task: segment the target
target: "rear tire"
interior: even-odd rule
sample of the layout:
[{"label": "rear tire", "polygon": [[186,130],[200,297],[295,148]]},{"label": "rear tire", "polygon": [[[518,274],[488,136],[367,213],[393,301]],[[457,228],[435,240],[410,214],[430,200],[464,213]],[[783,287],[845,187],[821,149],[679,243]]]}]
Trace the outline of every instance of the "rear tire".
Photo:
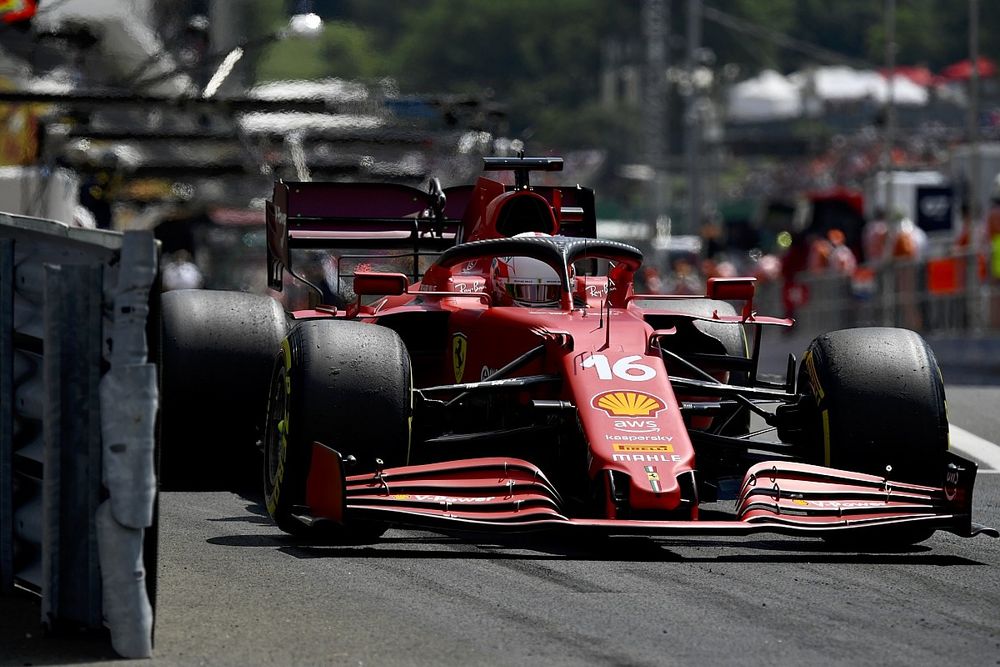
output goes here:
[{"label": "rear tire", "polygon": [[[300,322],[285,339],[274,362],[267,409],[263,474],[265,505],[270,516],[283,531],[294,534],[316,533],[292,516],[304,502],[313,441],[320,442],[340,452],[343,457],[354,456],[357,462],[346,470],[348,475],[375,470],[377,457],[388,467],[407,464],[409,457],[411,402],[411,370],[409,354],[396,332],[377,325],[328,320]],[[385,525],[360,524],[334,530],[325,536],[344,541],[372,539],[384,532]]]},{"label": "rear tire", "polygon": [[160,372],[161,393],[159,477],[164,488],[185,489],[215,489],[241,487],[254,478],[245,475],[257,465],[250,465],[260,456],[254,444],[261,438],[269,377],[274,356],[287,329],[286,316],[280,304],[270,297],[240,292],[204,290],[180,290],[165,292],[161,297]]},{"label": "rear tire", "polygon": [[[948,425],[943,382],[934,354],[922,337],[912,331],[892,328],[861,328],[830,332],[814,339],[803,357],[799,372],[799,391],[812,398],[807,427],[807,442],[812,443],[810,462],[837,468],[884,476],[892,480],[937,486],[942,483],[948,442]],[[934,530],[901,526],[863,533],[866,547],[875,548],[913,544],[929,537]],[[849,537],[830,540],[840,544],[850,544]]]}]

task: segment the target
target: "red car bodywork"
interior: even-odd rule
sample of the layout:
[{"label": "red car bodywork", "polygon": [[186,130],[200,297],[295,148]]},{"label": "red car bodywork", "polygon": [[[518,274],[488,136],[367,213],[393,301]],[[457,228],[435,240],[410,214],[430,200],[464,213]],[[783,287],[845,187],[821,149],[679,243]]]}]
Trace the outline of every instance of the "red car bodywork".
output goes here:
[{"label": "red car bodywork", "polygon": [[[710,410],[685,419],[681,411],[718,400],[705,380],[671,377],[662,350],[678,332],[674,327],[657,328],[664,315],[751,327],[758,346],[762,326],[790,326],[790,320],[757,316],[752,310],[753,278],[711,282],[708,296],[743,302],[743,314],[674,312],[669,298],[633,294],[633,276],[642,258],[632,247],[596,239],[592,192],[584,188],[530,187],[521,172],[513,186],[483,176],[473,185],[428,192],[393,184],[277,183],[268,210],[268,253],[270,286],[281,289],[283,269],[292,271],[292,247],[330,248],[345,255],[355,248],[378,249],[370,261],[375,264],[387,253],[412,257],[410,276],[369,270],[355,274],[356,301],[343,308],[322,305],[293,313],[293,318],[350,318],[409,331],[435,328],[433,346],[411,350],[415,398],[503,390],[521,407],[575,413],[579,435],[577,449],[539,452],[545,467],[531,456],[430,456],[419,464],[350,476],[338,451],[314,442],[302,521],[343,523],[372,518],[417,525],[520,530],[557,526],[586,527],[612,533],[733,534],[767,531],[815,534],[893,524],[920,524],[969,536],[984,530],[971,524],[971,495],[976,466],[952,455],[949,481],[938,488],[898,483],[880,477],[777,459],[746,468],[732,520],[699,520],[698,460],[689,429],[712,423]],[[511,252],[512,235],[525,231],[551,233],[558,241],[547,257],[562,252],[575,262],[612,259],[608,275],[565,275],[561,305],[556,308],[529,308],[494,304],[490,270],[492,257]],[[596,498],[582,512],[550,478],[554,469],[557,477],[578,475]],[[747,388],[748,395],[766,398],[790,387]],[[536,160],[532,168],[553,168],[554,161]],[[422,271],[425,253],[441,253]],[[756,375],[756,349],[745,366]],[[428,440],[446,442],[449,434],[434,433]],[[725,383],[729,374],[720,370],[713,379]]]}]

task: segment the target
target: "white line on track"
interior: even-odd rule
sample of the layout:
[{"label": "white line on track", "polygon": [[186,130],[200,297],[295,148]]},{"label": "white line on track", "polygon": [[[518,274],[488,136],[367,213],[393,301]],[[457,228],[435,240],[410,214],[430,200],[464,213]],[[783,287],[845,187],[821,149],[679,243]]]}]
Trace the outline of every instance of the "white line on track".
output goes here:
[{"label": "white line on track", "polygon": [[[965,430],[953,424],[949,424],[950,442],[953,449],[969,455],[982,462],[995,471],[1000,471],[1000,446]],[[994,472],[983,469],[979,472]]]}]

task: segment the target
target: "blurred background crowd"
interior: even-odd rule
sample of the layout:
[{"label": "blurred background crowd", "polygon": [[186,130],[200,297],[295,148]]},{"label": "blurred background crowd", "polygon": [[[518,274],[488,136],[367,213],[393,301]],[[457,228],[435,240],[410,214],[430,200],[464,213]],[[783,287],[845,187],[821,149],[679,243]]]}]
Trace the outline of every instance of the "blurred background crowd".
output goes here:
[{"label": "blurred background crowd", "polygon": [[485,155],[561,155],[566,171],[544,176],[548,183],[581,183],[597,190],[599,235],[636,244],[648,257],[638,285],[649,292],[703,293],[706,277],[755,274],[772,309],[801,319],[831,317],[834,325],[869,322],[927,328],[1000,329],[995,286],[1000,280],[1000,14],[976,0],[624,0],[410,0],[5,0],[0,6],[0,210],[106,229],[153,229],[164,244],[164,288],[197,286],[264,291],[263,204],[275,180],[388,180],[424,187],[433,176],[445,186],[473,181]]}]

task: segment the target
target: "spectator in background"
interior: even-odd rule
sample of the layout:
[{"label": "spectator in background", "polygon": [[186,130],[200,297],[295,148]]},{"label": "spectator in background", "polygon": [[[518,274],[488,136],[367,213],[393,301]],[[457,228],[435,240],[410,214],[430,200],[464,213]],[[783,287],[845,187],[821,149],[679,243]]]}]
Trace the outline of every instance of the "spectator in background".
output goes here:
[{"label": "spectator in background", "polygon": [[891,251],[891,257],[897,261],[918,260],[925,256],[928,242],[926,233],[914,223],[911,219],[900,216],[896,222],[890,227],[890,233],[888,239],[888,244]]},{"label": "spectator in background", "polygon": [[986,235],[987,251],[990,258],[988,264],[988,273],[992,282],[1000,282],[1000,177],[999,175],[991,197],[991,204],[986,220]]},{"label": "spectator in background", "polygon": [[963,251],[969,249],[972,244],[973,230],[971,208],[968,202],[962,201],[960,208],[960,215],[959,228],[954,240],[954,246],[957,251]]},{"label": "spectator in background", "polygon": [[701,272],[705,280],[715,277],[722,278],[727,278],[736,277],[739,273],[733,262],[723,256],[717,256],[714,258],[707,258],[702,260],[701,265]]},{"label": "spectator in background", "polygon": [[817,236],[811,241],[808,262],[808,269],[814,273],[823,273],[832,272],[842,275],[851,275],[857,267],[857,260],[853,252],[846,244],[846,235],[839,229],[832,229],[824,236]]},{"label": "spectator in background", "polygon": [[813,234],[809,242],[809,246],[807,263],[807,267],[810,273],[818,274],[826,272],[830,266],[830,260],[833,249],[831,242],[825,236]]},{"label": "spectator in background", "polygon": [[640,284],[639,289],[640,293],[653,294],[659,294],[663,293],[663,282],[657,269],[651,266],[649,267],[644,267],[638,276]]},{"label": "spectator in background", "polygon": [[782,273],[782,266],[781,259],[777,256],[773,254],[763,254],[757,261],[752,270],[753,275],[757,278],[760,283],[768,283],[777,282],[781,279]]},{"label": "spectator in background", "polygon": [[923,328],[924,317],[920,307],[923,303],[919,297],[924,288],[921,284],[921,268],[917,263],[926,255],[927,239],[926,233],[908,218],[898,215],[890,228],[887,244],[890,255],[889,259],[894,263],[891,274],[894,280],[895,292],[903,327],[919,331]]},{"label": "spectator in background", "polygon": [[1000,234],[1000,175],[998,175],[995,181],[991,192],[989,208],[986,215],[986,230],[989,239],[996,235]]},{"label": "spectator in background", "polygon": [[862,250],[865,262],[877,264],[887,259],[888,255],[887,246],[887,241],[889,234],[889,227],[883,207],[877,207],[874,212],[873,218],[864,225],[862,232]]},{"label": "spectator in background", "polygon": [[993,329],[1000,328],[1000,291],[995,287],[1000,281],[1000,176],[998,174],[991,197],[991,205],[985,221],[985,260],[982,273],[985,273],[986,280],[995,286],[990,292],[989,321],[986,325]]},{"label": "spectator in background", "polygon": [[698,273],[694,265],[685,258],[677,258],[673,260],[670,274],[665,282],[665,293],[670,294],[689,295],[704,294],[704,282]]},{"label": "spectator in background", "polygon": [[833,229],[828,232],[828,238],[830,245],[830,252],[829,263],[830,269],[839,274],[849,276],[853,274],[857,267],[857,259],[851,249],[847,246],[845,233],[838,229]]},{"label": "spectator in background", "polygon": [[702,240],[704,256],[711,259],[725,250],[726,245],[722,227],[715,219],[706,216],[703,220],[699,232]]}]

